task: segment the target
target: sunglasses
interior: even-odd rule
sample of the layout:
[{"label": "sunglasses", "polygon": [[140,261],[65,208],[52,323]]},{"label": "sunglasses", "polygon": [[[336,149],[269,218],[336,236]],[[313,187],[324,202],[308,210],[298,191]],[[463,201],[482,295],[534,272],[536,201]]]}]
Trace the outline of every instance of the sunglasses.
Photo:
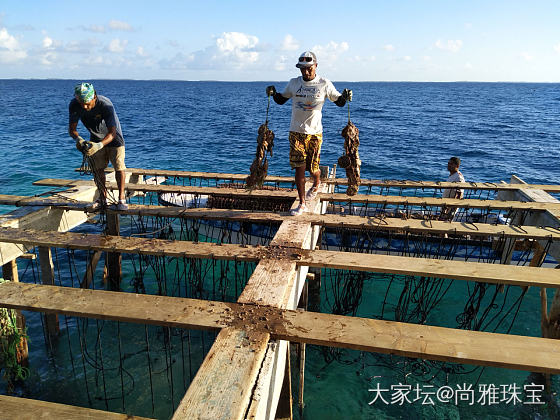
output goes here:
[{"label": "sunglasses", "polygon": [[299,62],[312,62],[313,60],[313,58],[311,57],[299,57]]}]

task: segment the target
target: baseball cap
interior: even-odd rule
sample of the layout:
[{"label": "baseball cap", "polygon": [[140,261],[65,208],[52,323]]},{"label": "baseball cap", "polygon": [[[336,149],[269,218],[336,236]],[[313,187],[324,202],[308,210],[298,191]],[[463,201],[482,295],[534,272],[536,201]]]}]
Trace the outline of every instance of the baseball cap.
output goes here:
[{"label": "baseball cap", "polygon": [[304,51],[300,56],[296,65],[297,68],[305,68],[310,67],[315,64],[317,64],[317,60],[316,56],[313,52],[309,51]]}]

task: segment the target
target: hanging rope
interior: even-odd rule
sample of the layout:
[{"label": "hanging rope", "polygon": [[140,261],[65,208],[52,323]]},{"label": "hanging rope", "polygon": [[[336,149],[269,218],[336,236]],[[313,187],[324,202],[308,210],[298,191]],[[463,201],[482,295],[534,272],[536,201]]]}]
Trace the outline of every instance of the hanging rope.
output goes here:
[{"label": "hanging rope", "polygon": [[345,169],[348,181],[347,195],[351,196],[355,195],[358,191],[359,186],[361,182],[360,177],[360,170],[361,162],[358,151],[359,143],[359,129],[350,121],[350,101],[348,101],[348,123],[342,131],[341,136],[345,138],[344,147],[344,153],[338,160],[338,164],[341,168]]},{"label": "hanging rope", "polygon": [[268,127],[268,116],[270,104],[270,96],[268,96],[268,100],[265,123],[260,126],[258,130],[257,145],[256,155],[250,168],[250,174],[246,180],[246,189],[253,189],[262,187],[265,179],[267,175],[268,167],[267,152],[271,157],[273,156],[274,134]]},{"label": "hanging rope", "polygon": [[[102,198],[103,195],[106,199],[107,204],[117,204],[118,200],[113,194],[111,190],[107,189],[105,182],[100,178],[99,174],[101,173],[95,164],[93,157],[87,155],[86,150],[82,150],[83,159],[81,164],[79,170],[80,175],[92,175],[94,179],[94,182]],[[106,209],[102,206],[99,210],[104,213]],[[104,171],[104,167],[101,171]]]}]

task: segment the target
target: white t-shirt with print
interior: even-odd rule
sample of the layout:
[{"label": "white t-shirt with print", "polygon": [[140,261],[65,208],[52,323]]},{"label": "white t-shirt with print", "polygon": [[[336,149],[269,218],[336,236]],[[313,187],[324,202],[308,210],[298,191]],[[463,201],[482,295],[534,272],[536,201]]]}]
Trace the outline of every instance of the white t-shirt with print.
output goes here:
[{"label": "white t-shirt with print", "polygon": [[296,78],[291,79],[285,89],[281,94],[286,98],[292,98],[292,114],[291,118],[290,131],[308,134],[319,134],[323,132],[322,121],[322,108],[326,98],[334,102],[341,96],[332,83],[328,79],[318,76],[310,81],[305,81],[301,76]]},{"label": "white t-shirt with print", "polygon": [[[447,180],[447,182],[465,182],[465,179],[463,175],[460,171],[457,171],[449,176]],[[444,189],[443,192],[443,198],[456,198],[456,191],[460,191],[462,196],[464,190],[462,189],[453,188],[451,189]]]}]

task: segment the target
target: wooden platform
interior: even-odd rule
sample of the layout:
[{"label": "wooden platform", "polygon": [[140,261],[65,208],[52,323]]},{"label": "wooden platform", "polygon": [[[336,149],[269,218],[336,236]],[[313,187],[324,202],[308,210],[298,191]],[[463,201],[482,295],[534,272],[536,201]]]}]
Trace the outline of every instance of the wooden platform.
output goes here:
[{"label": "wooden platform", "polygon": [[46,419],[69,420],[150,420],[147,418],[99,410],[37,400],[0,395],[0,418],[8,420],[31,420]]},{"label": "wooden platform", "polygon": [[[475,190],[506,191],[513,191],[519,189],[519,185],[512,184],[485,182],[474,182],[454,183],[434,181],[390,180],[361,179],[361,186],[366,187],[414,189],[433,189],[456,188]],[[224,180],[240,182],[244,182],[248,174],[214,173],[171,170],[153,169],[127,168],[126,172],[134,175],[157,176],[163,176],[173,178],[202,179],[209,180]],[[524,184],[523,188],[541,190],[553,193],[560,193],[560,185],[538,184]],[[264,182],[273,183],[294,183],[294,177],[276,176],[267,176]],[[337,185],[347,185],[347,178],[336,178],[331,180],[327,179],[323,181],[328,184]],[[108,173],[113,172],[112,168],[107,170]]]},{"label": "wooden platform", "polygon": [[[557,340],[488,333],[333,315],[295,311],[308,267],[316,267],[453,279],[510,285],[560,288],[560,277],[555,269],[315,250],[319,226],[341,229],[382,230],[389,232],[478,237],[537,240],[555,245],[560,237],[560,230],[553,227],[500,226],[338,215],[305,215],[295,218],[280,214],[210,209],[189,209],[131,205],[127,212],[108,211],[108,215],[122,214],[282,224],[270,246],[249,246],[51,232],[28,229],[0,228],[0,242],[25,249],[20,245],[104,251],[112,254],[123,253],[259,262],[237,303],[228,303],[12,283],[0,284],[0,305],[20,309],[184,328],[216,329],[220,332],[175,413],[174,419],[217,418],[237,419],[272,418],[277,404],[278,372],[284,373],[283,365],[276,362],[286,357],[285,340],[458,363],[474,364],[557,374],[560,370]],[[323,192],[313,204],[314,212],[324,211],[327,202],[346,204],[362,203],[374,208],[461,208],[521,212],[531,220],[540,220],[538,215],[560,213],[560,203],[487,200],[371,195],[349,196]],[[294,200],[297,192],[286,190],[267,191],[190,186],[126,184],[129,192],[170,192],[233,198]],[[366,180],[362,185],[375,188],[422,189],[460,188],[499,191],[514,197],[521,188],[543,194],[539,189],[560,193],[560,186],[534,186],[507,184],[444,183]],[[91,202],[73,202],[52,198],[0,196],[0,203],[22,206],[45,206],[56,211],[83,212]],[[247,175],[132,169],[135,175],[162,175],[179,178],[243,181]],[[92,181],[46,179],[35,184],[71,189],[93,187]],[[268,177],[267,182],[293,184],[292,177]],[[344,184],[345,180],[331,180],[322,186]],[[263,398],[254,389],[266,390]],[[116,189],[116,183],[108,183],[108,189]]]},{"label": "wooden platform", "polygon": [[0,306],[11,308],[101,319],[192,329],[204,329],[243,328],[249,336],[253,334],[270,334],[272,338],[325,346],[332,346],[364,351],[392,354],[409,357],[558,374],[560,370],[560,357],[558,340],[455,329],[301,311],[287,310],[268,306],[122,293],[7,282],[0,285]]},{"label": "wooden platform", "polygon": [[[507,210],[544,211],[549,209],[560,210],[560,204],[550,203],[466,199],[435,198],[429,197],[394,196],[374,195],[356,195],[351,197],[344,194],[327,194],[321,193],[318,198],[322,201],[345,203],[366,203],[383,207],[388,206],[415,207],[427,208],[432,207],[469,208],[491,210]],[[146,192],[179,193],[205,195],[210,195],[218,197],[231,197],[265,199],[297,199],[297,191],[271,190],[253,190],[205,187],[170,185],[148,185],[126,184],[125,190],[135,192]],[[39,186],[74,187],[88,185],[93,185],[93,181],[54,179],[43,179],[32,183]],[[107,183],[108,189],[117,189],[117,183]]]},{"label": "wooden platform", "polygon": [[[560,229],[548,226],[526,226],[496,225],[481,223],[447,222],[432,220],[406,219],[385,217],[353,216],[330,214],[317,215],[309,214],[303,214],[298,218],[302,221],[316,225],[331,228],[386,231],[391,232],[441,235],[445,234],[454,236],[467,235],[474,237],[509,237],[517,239],[551,240],[555,241],[560,239]],[[225,220],[235,222],[270,223],[281,223],[292,218],[286,213],[278,213],[243,210],[229,210],[223,209],[168,207],[161,206],[130,204],[128,210],[120,211],[110,208],[106,212],[133,215],[204,220]],[[0,195],[0,204],[18,206],[49,206],[64,210],[87,211],[91,206],[91,202],[76,201],[72,202],[59,198],[43,198],[24,196]]]},{"label": "wooden platform", "polygon": [[[316,267],[418,276],[424,276],[523,286],[560,287],[560,276],[557,270],[549,268],[512,266],[438,259],[432,259],[318,250],[311,251],[294,247],[288,242],[281,246],[247,246],[232,244],[224,244],[139,238],[76,233],[46,232],[8,228],[0,228],[0,242],[16,243],[37,246],[150,255],[163,255],[180,258],[211,258],[221,260],[256,261],[267,259],[303,266]],[[264,287],[270,287],[269,283],[263,280]]]}]

